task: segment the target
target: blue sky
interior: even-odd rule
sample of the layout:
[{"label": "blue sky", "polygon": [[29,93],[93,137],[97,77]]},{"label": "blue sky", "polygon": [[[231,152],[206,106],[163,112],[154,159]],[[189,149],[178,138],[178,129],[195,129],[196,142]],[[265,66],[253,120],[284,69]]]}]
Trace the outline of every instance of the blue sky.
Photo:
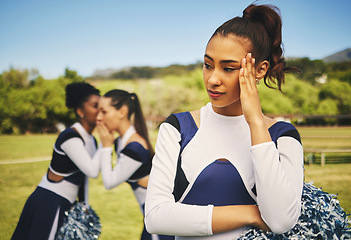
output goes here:
[{"label": "blue sky", "polygon": [[[213,31],[226,20],[236,16],[241,16],[243,9],[253,1],[245,0],[205,0],[201,1],[181,0],[172,1],[150,0],[146,1],[128,0],[123,1],[111,0],[0,0],[0,72],[7,70],[12,66],[16,68],[36,68],[44,78],[55,78],[63,74],[66,67],[76,71],[83,76],[90,76],[96,69],[121,68],[129,66],[166,66],[172,64],[189,64],[202,60],[206,44]],[[259,0],[258,3],[264,3],[273,4],[280,8],[283,20],[283,40],[286,57],[308,57],[312,59],[320,59],[334,53],[351,47],[350,15],[351,1],[347,0]]]}]

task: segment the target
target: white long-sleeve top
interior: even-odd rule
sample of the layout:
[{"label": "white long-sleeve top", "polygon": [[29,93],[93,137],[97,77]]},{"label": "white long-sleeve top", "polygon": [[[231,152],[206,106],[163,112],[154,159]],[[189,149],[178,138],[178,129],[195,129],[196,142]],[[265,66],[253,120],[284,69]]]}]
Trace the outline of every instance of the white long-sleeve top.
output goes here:
[{"label": "white long-sleeve top", "polygon": [[78,189],[79,187],[74,180],[68,179],[73,175],[80,171],[85,175],[84,179],[85,183],[85,201],[88,205],[88,177],[97,178],[100,170],[99,151],[98,153],[94,137],[88,133],[80,123],[74,123],[71,127],[79,133],[80,137],[63,137],[65,132],[61,133],[55,144],[54,149],[56,156],[60,156],[64,161],[56,160],[55,168],[50,164],[50,170],[57,175],[65,177],[61,182],[52,182],[47,179],[47,175],[43,176],[42,180],[39,185],[39,186],[52,191],[66,198],[72,203],[76,200],[78,193]]},{"label": "white long-sleeve top", "polygon": [[115,143],[115,147],[117,156],[117,163],[113,168],[111,163],[112,159],[112,152],[114,150],[110,147],[102,148],[100,152],[101,166],[101,172],[105,189],[111,189],[127,181],[131,186],[141,208],[143,215],[144,213],[144,208],[146,192],[145,188],[138,185],[137,181],[149,175],[151,167],[151,158],[150,151],[146,149],[138,142],[129,142],[130,138],[136,131],[133,125],[131,125],[123,136],[124,137],[119,137]]},{"label": "white long-sleeve top", "polygon": [[[176,239],[192,239],[197,237],[209,239],[236,239],[246,228],[213,235],[212,230],[212,212],[214,206],[227,205],[257,204],[261,213],[262,218],[274,233],[282,233],[290,229],[296,222],[300,214],[303,179],[303,151],[297,131],[291,124],[280,122],[276,123],[269,129],[273,141],[257,145],[251,146],[250,130],[244,116],[231,117],[220,115],[214,112],[210,103],[201,109],[199,130],[191,117],[186,127],[180,123],[180,128],[196,128],[194,135],[182,151],[179,162],[178,159],[181,148],[180,143],[183,139],[179,130],[175,125],[167,121],[160,126],[146,198],[145,221],[148,231],[152,233],[176,235]],[[180,197],[173,194],[178,163],[181,164],[183,183],[186,182],[185,189]]]}]

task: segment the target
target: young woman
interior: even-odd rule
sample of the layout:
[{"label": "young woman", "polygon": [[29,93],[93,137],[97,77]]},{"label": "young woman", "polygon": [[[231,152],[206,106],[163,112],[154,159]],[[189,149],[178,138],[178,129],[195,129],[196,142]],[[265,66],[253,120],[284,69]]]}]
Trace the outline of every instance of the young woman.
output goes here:
[{"label": "young woman", "polygon": [[99,175],[100,163],[98,157],[93,158],[96,151],[96,140],[91,134],[96,124],[97,109],[99,98],[99,90],[87,83],[73,83],[66,86],[66,106],[73,109],[78,119],[78,121],[61,133],[57,139],[54,147],[52,159],[49,168],[36,189],[27,200],[15,231],[12,237],[13,240],[22,240],[29,239],[34,240],[55,239],[55,235],[62,225],[65,211],[70,209],[71,205],[77,200],[78,194],[80,201],[88,202],[88,193],[87,189],[88,185],[87,177],[91,177],[95,178]]},{"label": "young woman", "polygon": [[[99,110],[97,120],[97,128],[101,141],[103,147],[100,152],[101,168],[103,182],[106,189],[111,189],[126,181],[132,188],[142,211],[144,216],[144,208],[146,191],[151,165],[151,161],[154,154],[153,149],[149,141],[147,129],[140,104],[137,95],[133,93],[129,93],[123,90],[111,90],[102,97],[99,102]],[[173,239],[172,237],[166,236],[159,236],[155,235],[152,237],[144,228],[141,238],[142,240],[155,239]],[[112,160],[113,144],[117,155],[117,164],[112,168]],[[118,133],[119,136],[115,141],[114,134]],[[133,124],[131,120],[132,116],[135,119]]]},{"label": "young woman", "polygon": [[271,87],[276,83],[279,90],[284,82],[284,73],[288,70],[282,57],[281,38],[281,18],[274,7],[265,5],[250,5],[244,11],[243,17],[236,17],[226,22],[217,29],[208,42],[204,56],[203,79],[210,101],[207,105],[196,111],[173,114],[160,126],[146,200],[146,210],[145,219],[147,230],[152,233],[176,235],[176,239],[235,239],[250,226],[279,233],[283,233],[293,227],[300,215],[303,180],[303,151],[298,132],[290,123],[278,122],[262,114],[258,93],[256,85],[262,79],[267,86]]}]

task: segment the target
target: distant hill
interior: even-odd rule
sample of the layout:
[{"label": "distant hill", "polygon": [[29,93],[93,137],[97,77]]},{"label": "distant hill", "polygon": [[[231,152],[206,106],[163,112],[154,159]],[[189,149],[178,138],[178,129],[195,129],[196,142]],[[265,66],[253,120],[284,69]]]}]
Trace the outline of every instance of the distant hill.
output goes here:
[{"label": "distant hill", "polygon": [[351,61],[351,48],[349,48],[344,50],[331,55],[324,58],[322,60],[327,63],[334,62],[340,62]]},{"label": "distant hill", "polygon": [[122,69],[113,68],[109,68],[107,69],[98,69],[94,71],[91,77],[97,78],[100,77],[107,77],[116,72],[120,71]]},{"label": "distant hill", "polygon": [[[349,48],[331,55],[326,57],[322,59],[325,63],[336,62],[340,62],[351,61],[351,48]],[[96,78],[102,77],[103,78],[110,77],[111,75],[112,74],[123,71],[129,71],[134,67],[128,67],[120,69],[116,68],[98,69],[94,71],[91,77]],[[154,69],[164,69],[167,73],[167,71],[171,71],[171,73],[175,71],[178,71],[186,69],[190,70],[197,66],[197,67],[202,65],[199,61],[198,63],[186,65],[180,65],[176,64],[165,67],[153,68]],[[286,58],[289,60],[296,60],[300,58],[295,57],[293,58]]]}]

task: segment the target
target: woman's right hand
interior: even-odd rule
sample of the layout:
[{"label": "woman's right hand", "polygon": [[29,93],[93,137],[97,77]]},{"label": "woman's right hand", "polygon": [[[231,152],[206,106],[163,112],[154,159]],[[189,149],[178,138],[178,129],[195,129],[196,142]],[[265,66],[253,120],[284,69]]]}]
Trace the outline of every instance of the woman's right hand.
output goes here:
[{"label": "woman's right hand", "polygon": [[98,122],[96,126],[96,128],[100,137],[101,142],[103,147],[112,147],[115,139],[112,131],[111,133],[108,128],[102,122]]}]

